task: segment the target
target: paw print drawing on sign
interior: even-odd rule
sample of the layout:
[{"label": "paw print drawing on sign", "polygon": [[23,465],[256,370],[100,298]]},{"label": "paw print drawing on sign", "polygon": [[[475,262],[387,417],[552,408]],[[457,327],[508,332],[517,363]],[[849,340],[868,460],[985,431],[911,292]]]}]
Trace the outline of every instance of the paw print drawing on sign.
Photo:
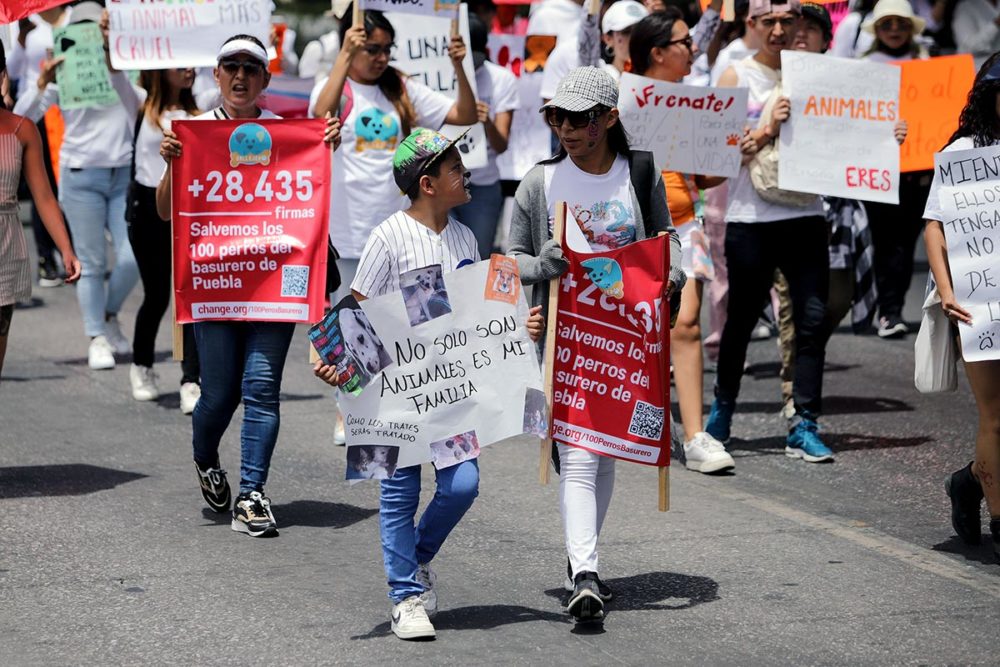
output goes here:
[{"label": "paw print drawing on sign", "polygon": [[726,141],[727,146],[736,146],[739,144],[740,136],[734,133],[727,136]]},{"label": "paw print drawing on sign", "polygon": [[979,347],[981,351],[993,349],[995,345],[993,332],[985,332],[979,335]]},{"label": "paw print drawing on sign", "polygon": [[476,147],[476,142],[474,137],[470,134],[466,134],[457,142],[457,147],[463,155],[467,155],[473,151]]}]

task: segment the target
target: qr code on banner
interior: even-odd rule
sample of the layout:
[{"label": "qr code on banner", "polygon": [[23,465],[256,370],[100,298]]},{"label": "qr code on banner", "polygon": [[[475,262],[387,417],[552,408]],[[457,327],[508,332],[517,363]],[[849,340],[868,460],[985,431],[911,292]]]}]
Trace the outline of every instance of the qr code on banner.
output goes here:
[{"label": "qr code on banner", "polygon": [[653,440],[659,440],[662,434],[664,419],[664,409],[637,399],[628,430],[629,434]]},{"label": "qr code on banner", "polygon": [[294,297],[303,298],[307,297],[310,267],[305,265],[283,265],[282,270],[281,297]]}]

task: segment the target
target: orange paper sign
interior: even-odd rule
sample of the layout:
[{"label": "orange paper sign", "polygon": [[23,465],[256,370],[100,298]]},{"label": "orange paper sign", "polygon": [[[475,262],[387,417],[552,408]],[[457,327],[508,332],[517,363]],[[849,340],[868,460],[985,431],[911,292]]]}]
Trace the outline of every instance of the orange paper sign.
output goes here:
[{"label": "orange paper sign", "polygon": [[901,147],[900,164],[902,173],[934,169],[934,153],[942,149],[958,126],[958,118],[965,104],[975,76],[973,57],[967,54],[908,61],[901,64],[900,117],[908,123],[908,137]]}]

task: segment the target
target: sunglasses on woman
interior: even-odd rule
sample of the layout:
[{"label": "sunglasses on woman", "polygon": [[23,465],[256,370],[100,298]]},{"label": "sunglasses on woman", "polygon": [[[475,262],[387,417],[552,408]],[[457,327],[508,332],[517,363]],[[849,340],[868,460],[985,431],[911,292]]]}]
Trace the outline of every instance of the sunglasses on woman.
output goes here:
[{"label": "sunglasses on woman", "polygon": [[382,45],[374,44],[362,46],[362,50],[369,56],[374,58],[381,54],[391,58],[393,48],[395,47],[395,44]]},{"label": "sunglasses on woman", "polygon": [[242,61],[226,59],[219,62],[219,65],[227,74],[234,75],[242,68],[247,76],[256,76],[261,74],[264,70],[264,66],[257,61],[253,60]]},{"label": "sunglasses on woman", "polygon": [[577,129],[585,127],[589,124],[594,121],[608,110],[603,107],[597,106],[589,110],[580,112],[572,112],[556,107],[545,107],[545,119],[548,125],[552,127],[560,127],[567,120],[572,128]]},{"label": "sunglasses on woman", "polygon": [[892,17],[881,20],[874,26],[879,30],[907,30],[912,29],[912,23],[909,19],[903,18]]}]

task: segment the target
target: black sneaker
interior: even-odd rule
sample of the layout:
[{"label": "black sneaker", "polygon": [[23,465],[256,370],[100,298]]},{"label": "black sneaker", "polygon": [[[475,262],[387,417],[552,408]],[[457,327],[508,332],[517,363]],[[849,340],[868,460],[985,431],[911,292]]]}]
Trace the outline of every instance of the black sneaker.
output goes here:
[{"label": "black sneaker", "polygon": [[979,544],[981,540],[980,506],[983,499],[983,493],[979,483],[971,473],[971,461],[968,465],[948,476],[945,481],[945,489],[951,501],[951,515],[953,528],[959,537],[967,544]]},{"label": "black sneaker", "polygon": [[906,335],[909,331],[908,327],[898,314],[879,317],[878,336],[882,338],[900,338]]},{"label": "black sneaker", "polygon": [[64,284],[64,280],[54,260],[50,259],[39,259],[38,278],[38,286],[48,288],[58,287]]},{"label": "black sneaker", "polygon": [[235,531],[245,533],[253,537],[262,537],[277,536],[278,532],[275,520],[270,510],[270,500],[260,492],[255,491],[248,494],[242,494],[237,497],[232,513],[232,519],[231,528]]},{"label": "black sneaker", "polygon": [[226,477],[226,471],[217,466],[204,469],[195,462],[202,494],[209,507],[216,512],[223,513],[230,510],[232,500],[230,487]]},{"label": "black sneaker", "polygon": [[1000,519],[991,519],[990,524],[990,529],[992,537],[994,555],[998,564],[1000,564]]},{"label": "black sneaker", "polygon": [[568,612],[580,622],[597,621],[602,620],[604,616],[603,608],[604,604],[598,592],[597,575],[592,572],[581,572],[575,577],[574,590],[567,605]]},{"label": "black sneaker", "polygon": [[[597,573],[593,573],[598,587],[598,593],[603,602],[610,602],[613,598],[613,594],[611,590],[599,577]],[[566,577],[564,581],[564,589],[570,593],[574,592],[575,588],[570,561],[567,558]]]}]

